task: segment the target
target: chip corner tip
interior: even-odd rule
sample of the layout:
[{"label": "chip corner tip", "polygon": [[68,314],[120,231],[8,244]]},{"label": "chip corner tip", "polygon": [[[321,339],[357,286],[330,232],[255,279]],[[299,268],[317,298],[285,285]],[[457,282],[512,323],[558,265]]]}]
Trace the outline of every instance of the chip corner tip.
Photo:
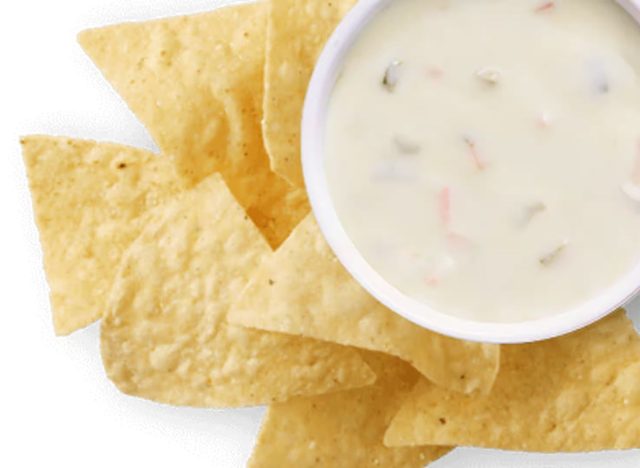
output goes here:
[{"label": "chip corner tip", "polygon": [[77,43],[84,52],[87,55],[92,58],[96,50],[96,43],[99,38],[99,32],[102,28],[96,27],[98,28],[90,28],[84,29],[76,33],[75,39]]},{"label": "chip corner tip", "polygon": [[76,33],[75,38],[77,43],[84,49],[86,48],[87,39],[90,34],[91,29],[84,29]]},{"label": "chip corner tip", "polygon": [[63,338],[71,335],[77,328],[69,325],[69,324],[64,322],[60,320],[54,315],[52,319],[52,324],[53,330],[55,337],[59,338]]}]

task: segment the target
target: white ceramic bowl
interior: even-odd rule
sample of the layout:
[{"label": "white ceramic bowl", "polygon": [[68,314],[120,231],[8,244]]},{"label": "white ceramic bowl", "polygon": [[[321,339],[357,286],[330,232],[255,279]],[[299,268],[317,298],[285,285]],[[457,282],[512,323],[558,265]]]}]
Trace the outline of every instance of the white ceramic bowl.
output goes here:
[{"label": "white ceramic bowl", "polygon": [[[335,82],[347,53],[371,19],[394,0],[360,0],[342,22],[327,43],[318,61],[307,92],[302,123],[302,158],[304,177],[313,211],[324,236],[342,264],[365,289],[382,303],[401,316],[421,326],[452,337],[477,341],[499,343],[518,343],[542,340],[571,332],[596,321],[622,305],[640,289],[640,265],[612,286],[593,299],[560,314],[531,321],[512,323],[501,323],[472,321],[445,314],[400,292],[379,275],[365,260],[356,248],[343,228],[332,202],[325,172],[324,134],[327,108]],[[640,0],[617,0],[637,21],[640,21]]]}]

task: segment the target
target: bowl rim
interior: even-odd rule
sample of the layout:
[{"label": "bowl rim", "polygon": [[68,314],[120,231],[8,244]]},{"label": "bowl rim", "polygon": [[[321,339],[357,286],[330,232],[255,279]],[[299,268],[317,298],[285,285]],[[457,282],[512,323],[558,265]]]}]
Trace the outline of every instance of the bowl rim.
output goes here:
[{"label": "bowl rim", "polygon": [[[343,227],[334,207],[325,172],[324,135],[328,103],[345,58],[362,31],[373,18],[395,0],[360,0],[340,23],[326,44],[317,62],[306,93],[301,126],[301,147],[303,175],[313,213],[324,237],[340,262],[355,280],[376,299],[396,314],[424,328],[455,338],[473,341],[504,344],[532,342],[560,336],[582,328],[604,317],[631,299],[640,289],[640,263],[615,283],[594,297],[561,313],[532,320],[511,323],[475,321],[446,314],[404,294],[394,287],[369,265],[352,242]],[[616,0],[636,21],[640,22],[640,0]]]}]

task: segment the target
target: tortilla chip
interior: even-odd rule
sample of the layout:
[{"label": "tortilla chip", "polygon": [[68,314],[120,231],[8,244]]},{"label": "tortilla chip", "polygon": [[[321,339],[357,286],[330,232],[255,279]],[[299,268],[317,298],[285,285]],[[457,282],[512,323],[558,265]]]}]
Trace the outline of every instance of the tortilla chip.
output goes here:
[{"label": "tortilla chip", "polygon": [[280,401],[298,395],[310,395],[371,384],[375,376],[356,351],[349,348],[302,338],[251,330],[227,324],[225,318],[230,303],[245,285],[251,272],[271,249],[234,199],[219,176],[213,175],[191,191],[153,212],[142,233],[125,254],[110,299],[108,311],[102,323],[101,341],[103,358],[108,375],[120,389],[126,393],[170,404],[207,407],[256,405]]},{"label": "tortilla chip", "polygon": [[478,344],[445,337],[420,327],[402,318],[378,302],[355,281],[342,266],[332,252],[321,234],[313,217],[309,215],[294,231],[286,242],[259,267],[247,288],[233,306],[229,316],[230,322],[254,328],[309,337],[391,354],[408,362],[433,382],[446,388],[464,392],[488,391],[493,384],[499,367],[499,346]]},{"label": "tortilla chip", "polygon": [[222,8],[210,13],[138,23],[123,24],[85,31],[78,36],[80,44],[147,128],[163,152],[175,159],[179,173],[194,184],[214,172],[220,172],[234,195],[273,246],[278,246],[309,210],[303,190],[296,190],[271,171],[262,140],[260,123],[262,114],[263,76],[266,34],[266,5],[258,3]]},{"label": "tortilla chip", "polygon": [[91,323],[102,316],[117,267],[123,253],[140,232],[143,224],[141,219],[147,211],[179,192],[182,188],[170,162],[149,152],[119,145],[63,138],[33,136],[22,139],[23,153],[44,255],[44,263],[50,290],[54,326],[57,334],[68,334]]},{"label": "tortilla chip", "polygon": [[505,449],[547,452],[577,452],[640,447],[640,340],[631,322],[619,311],[598,323],[567,336],[533,344],[504,346],[501,370],[491,394],[485,397],[473,398],[443,391],[423,380],[419,382],[395,418],[386,435],[385,444],[392,446],[435,444],[465,445]]},{"label": "tortilla chip", "polygon": [[328,39],[341,19],[357,1],[355,0],[308,1],[290,0],[271,0],[270,4],[265,73],[264,112],[263,128],[265,143],[271,162],[271,168],[294,185],[300,187],[304,187],[300,155],[300,128],[304,101],[307,89],[316,61]]},{"label": "tortilla chip", "polygon": [[262,127],[272,169],[297,187],[304,187],[300,154],[300,126],[307,87],[318,57],[329,37],[340,21],[356,2],[356,0],[309,1],[305,0],[270,0],[269,29],[267,37],[267,61],[265,69],[264,116]]},{"label": "tortilla chip", "polygon": [[384,432],[402,402],[420,376],[412,367],[398,359],[378,353],[363,353],[367,362],[379,377],[375,384],[364,388],[305,398],[299,398],[288,402],[272,405],[267,414],[249,466],[257,468],[303,467],[318,466],[353,468],[376,466],[388,468],[420,468],[447,453],[450,449],[441,447],[386,448],[383,443]]}]

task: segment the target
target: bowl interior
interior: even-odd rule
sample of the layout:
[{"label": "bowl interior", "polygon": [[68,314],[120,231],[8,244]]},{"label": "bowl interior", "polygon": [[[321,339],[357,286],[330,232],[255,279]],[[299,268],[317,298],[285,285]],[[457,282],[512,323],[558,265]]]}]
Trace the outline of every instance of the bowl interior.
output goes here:
[{"label": "bowl interior", "polygon": [[[324,136],[328,105],[335,83],[347,54],[361,32],[375,16],[395,0],[360,0],[340,24],[327,43],[316,65],[306,96],[302,124],[302,160],[304,177],[313,212],[324,236],[341,263],[358,282],[379,301],[396,313],[418,325],[455,338],[492,343],[519,343],[543,340],[571,332],[595,322],[628,301],[640,288],[640,264],[609,288],[605,289],[597,296],[560,314],[530,321],[510,323],[471,321],[443,313],[404,294],[391,285],[376,272],[361,255],[343,228],[332,201],[325,172]],[[640,0],[617,0],[636,20],[640,22]]]}]

